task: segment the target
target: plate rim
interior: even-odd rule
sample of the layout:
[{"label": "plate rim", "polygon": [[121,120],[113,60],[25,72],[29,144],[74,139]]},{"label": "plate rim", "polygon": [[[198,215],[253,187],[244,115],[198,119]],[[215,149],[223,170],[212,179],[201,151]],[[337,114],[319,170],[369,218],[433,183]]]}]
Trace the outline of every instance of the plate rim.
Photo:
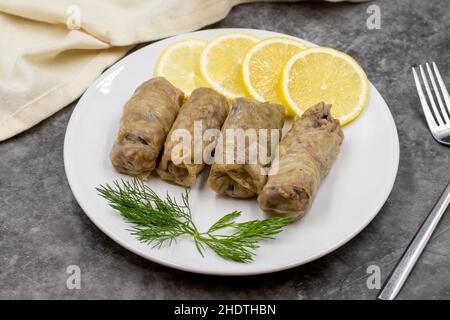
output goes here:
[{"label": "plate rim", "polygon": [[80,98],[73,110],[67,125],[64,141],[63,150],[64,167],[68,183],[74,197],[80,207],[94,225],[115,242],[126,249],[145,259],[164,266],[183,271],[192,273],[219,276],[248,276],[272,273],[294,268],[306,264],[323,257],[343,246],[364,230],[373,220],[378,214],[388,199],[393,189],[398,173],[400,157],[400,147],[398,131],[391,111],[384,98],[374,85],[369,81],[369,90],[374,90],[382,100],[384,112],[387,116],[390,129],[394,135],[392,140],[395,160],[392,177],[385,188],[385,192],[379,205],[373,210],[374,212],[353,232],[331,246],[326,250],[311,256],[299,262],[293,262],[277,267],[271,267],[263,270],[251,271],[246,270],[238,271],[228,271],[220,270],[216,271],[198,270],[190,267],[177,264],[158,257],[146,255],[133,247],[133,245],[123,240],[107,228],[98,222],[85,206],[77,190],[71,177],[68,158],[69,142],[74,126],[75,119],[85,101],[89,95],[91,88],[102,79],[107,76],[108,70],[117,64],[122,63],[129,57],[136,54],[140,51],[159,42],[177,37],[190,35],[194,36],[200,33],[215,32],[266,32],[281,36],[285,36],[296,39],[315,46],[315,44],[307,40],[290,35],[285,34],[268,30],[247,28],[219,28],[215,29],[206,29],[180,34],[153,42],[125,56],[113,64],[92,82]]}]

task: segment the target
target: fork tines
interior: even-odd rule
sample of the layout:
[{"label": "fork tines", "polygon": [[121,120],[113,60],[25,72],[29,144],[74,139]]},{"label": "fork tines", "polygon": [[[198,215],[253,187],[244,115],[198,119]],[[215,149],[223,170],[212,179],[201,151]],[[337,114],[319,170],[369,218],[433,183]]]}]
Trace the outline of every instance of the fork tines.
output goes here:
[{"label": "fork tines", "polygon": [[[450,96],[444,84],[442,77],[436,64],[432,62],[433,68],[426,62],[427,75],[423,66],[419,64],[418,68],[420,71],[421,79],[425,88],[428,97],[426,97],[422,88],[421,82],[415,68],[413,66],[413,73],[422,107],[428,124],[431,130],[446,127],[450,127]],[[429,79],[431,82],[431,88],[429,84]],[[436,99],[438,105],[436,105]]]}]

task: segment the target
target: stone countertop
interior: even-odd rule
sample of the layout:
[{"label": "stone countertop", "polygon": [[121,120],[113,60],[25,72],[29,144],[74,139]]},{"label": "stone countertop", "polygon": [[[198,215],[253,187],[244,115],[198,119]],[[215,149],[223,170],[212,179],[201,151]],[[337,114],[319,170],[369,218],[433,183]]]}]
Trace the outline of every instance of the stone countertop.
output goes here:
[{"label": "stone countertop", "polygon": [[[381,8],[381,30],[368,30],[366,25],[368,4],[282,3],[255,3],[235,7],[225,19],[209,28],[239,27],[263,29],[285,33],[348,52],[362,64],[370,79],[387,101],[398,128],[401,150],[400,166],[397,179],[390,197],[378,215],[368,227],[347,244],[327,256],[303,266],[277,273],[250,277],[221,277],[197,275],[171,269],[146,260],[124,249],[106,236],[90,222],[73,197],[65,176],[63,160],[63,141],[67,124],[76,102],[30,130],[0,144],[0,298],[53,298],[74,299],[78,298],[153,299],[197,298],[270,299],[374,299],[379,291],[367,288],[367,267],[374,264],[380,267],[382,280],[385,279],[449,180],[450,149],[435,142],[429,133],[419,104],[410,69],[413,64],[436,60],[450,88],[450,2],[446,0],[399,0],[395,1],[372,1]],[[399,299],[450,299],[450,217],[448,212],[400,294]],[[80,291],[66,289],[66,267],[77,264],[81,269],[82,282]]]}]

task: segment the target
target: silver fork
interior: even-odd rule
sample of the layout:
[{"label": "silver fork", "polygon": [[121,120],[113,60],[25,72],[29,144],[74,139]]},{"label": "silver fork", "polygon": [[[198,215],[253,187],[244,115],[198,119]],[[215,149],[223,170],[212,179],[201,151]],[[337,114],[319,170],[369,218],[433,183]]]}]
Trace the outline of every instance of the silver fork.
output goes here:
[{"label": "silver fork", "polygon": [[[425,96],[420,80],[415,68],[412,68],[417,89],[421,103],[427,122],[429,128],[434,138],[439,142],[443,144],[450,145],[450,97],[436,64],[433,61],[433,70],[427,62],[426,67],[439,107],[439,111],[438,109],[426,75],[422,65],[418,66],[425,89],[427,93],[431,108],[430,107]],[[436,83],[435,75],[439,84],[440,90],[442,93],[442,98]]]},{"label": "silver fork", "polygon": [[[447,208],[450,202],[450,183],[449,183],[437,203],[424,222],[403,254],[400,260],[388,278],[378,296],[378,299],[385,300],[393,300],[398,294],[428,242]],[[433,61],[433,70],[427,62],[426,67],[439,107],[438,109],[426,75],[423,66],[419,66],[420,73],[428,98],[428,102],[424,92],[418,74],[414,68],[412,69],[421,104],[430,130],[434,138],[439,142],[446,145],[450,145],[450,98],[440,73],[435,63]],[[442,96],[436,83],[435,76],[438,82]]]}]

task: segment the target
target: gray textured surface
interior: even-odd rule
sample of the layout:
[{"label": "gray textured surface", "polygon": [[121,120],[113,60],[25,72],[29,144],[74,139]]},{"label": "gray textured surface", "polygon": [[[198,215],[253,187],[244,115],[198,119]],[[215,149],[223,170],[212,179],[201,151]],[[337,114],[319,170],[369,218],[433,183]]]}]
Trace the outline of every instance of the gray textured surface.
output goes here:
[{"label": "gray textured surface", "polygon": [[[66,179],[63,166],[63,142],[66,126],[73,108],[73,104],[27,132],[0,144],[0,298],[141,298],[145,299],[204,298],[264,299],[268,298],[301,299],[373,299],[378,291],[366,288],[366,267],[372,264],[380,265],[384,279],[449,180],[450,149],[436,143],[428,132],[420,109],[410,73],[411,65],[435,59],[450,86],[450,2],[446,0],[390,0],[373,2],[381,6],[382,30],[367,30],[366,24],[368,4],[249,4],[234,8],[228,17],[211,27],[245,27],[265,29],[289,34],[343,50],[356,57],[366,70],[371,80],[386,99],[398,126],[401,148],[401,156],[399,172],[393,191],[384,207],[372,223],[352,241],[333,253],[319,260],[291,270],[268,275],[243,278],[225,278],[190,274],[163,267],[132,254],[108,238],[89,221],[73,198]],[[447,214],[426,251],[400,295],[399,299],[418,298],[427,299],[450,298],[450,215]],[[82,272],[82,290],[67,290],[65,269],[72,264],[80,265]]]}]

